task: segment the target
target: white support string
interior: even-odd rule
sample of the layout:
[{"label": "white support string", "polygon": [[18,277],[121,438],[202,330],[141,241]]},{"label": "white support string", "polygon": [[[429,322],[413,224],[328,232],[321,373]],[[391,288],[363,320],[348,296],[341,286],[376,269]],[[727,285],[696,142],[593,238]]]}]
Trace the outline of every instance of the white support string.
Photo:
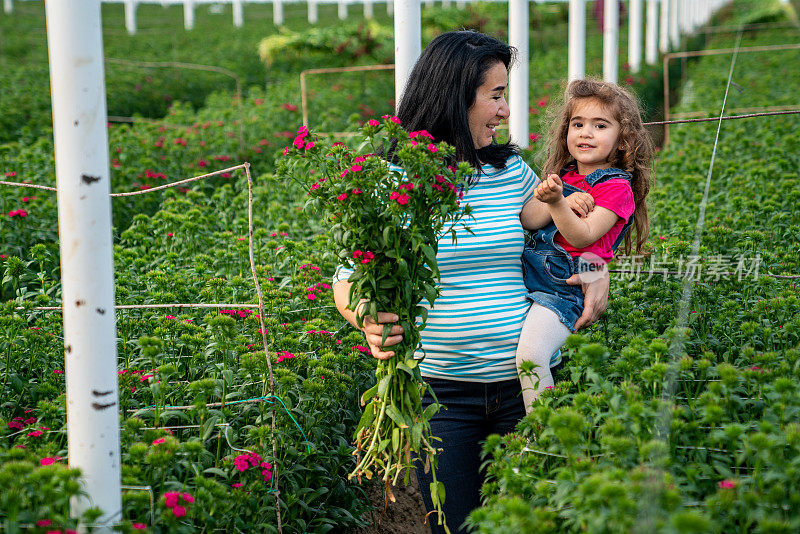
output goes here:
[{"label": "white support string", "polygon": [[[668,365],[660,397],[661,403],[654,430],[654,438],[666,444],[661,453],[661,457],[651,462],[656,466],[662,465],[667,453],[671,430],[672,401],[674,400],[679,368],[678,362],[684,350],[686,339],[686,329],[694,286],[691,279],[686,278],[683,282],[674,334],[670,342],[667,364]],[[721,109],[705,186],[701,202],[691,250],[692,256],[697,256],[699,251],[711,181],[723,118],[742,35],[741,30],[737,36]],[[649,498],[643,499],[639,515],[641,531],[647,531],[653,527],[657,514],[654,509],[659,501],[659,484],[654,472],[651,488],[653,493]],[[660,471],[661,467],[656,467],[656,471]]]}]

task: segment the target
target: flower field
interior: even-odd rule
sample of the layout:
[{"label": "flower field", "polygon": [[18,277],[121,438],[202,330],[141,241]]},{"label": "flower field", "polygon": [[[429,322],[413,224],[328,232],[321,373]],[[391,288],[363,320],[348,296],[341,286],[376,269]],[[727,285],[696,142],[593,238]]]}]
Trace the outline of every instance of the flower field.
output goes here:
[{"label": "flower field", "polygon": [[[254,177],[254,253],[264,304],[270,362],[266,360],[248,253],[248,183],[240,170],[159,192],[113,199],[117,304],[124,305],[199,303],[209,306],[124,309],[117,312],[124,520],[119,529],[128,532],[277,532],[277,502],[284,532],[346,532],[367,525],[371,508],[365,489],[346,477],[356,466],[351,438],[361,416],[360,395],[374,384],[375,368],[361,337],[334,310],[329,280],[339,259],[324,252],[325,226],[319,217],[303,208],[308,196],[298,183],[280,181],[273,173],[301,122],[298,76],[302,69],[391,62],[391,23],[381,6],[368,24],[351,5],[351,21],[307,28],[304,4],[286,4],[286,29],[275,29],[268,4],[247,5],[244,29],[230,26],[230,7],[198,6],[196,30],[184,32],[180,7],[139,6],[139,35],[126,35],[121,4],[103,7],[106,57],[142,61],[180,61],[224,67],[239,79],[244,92],[237,98],[234,79],[217,73],[106,63],[109,115],[135,118],[108,123],[113,192],[142,190],[250,161]],[[658,156],[650,207],[653,226],[649,258],[617,260],[608,311],[598,325],[569,341],[566,366],[515,434],[487,441],[488,478],[484,506],[471,515],[476,531],[796,532],[800,527],[800,302],[797,281],[764,274],[800,275],[800,228],[798,183],[800,120],[794,115],[722,123],[697,258],[690,257],[718,123],[672,125],[669,144]],[[7,532],[76,529],[67,502],[79,492],[78,473],[67,466],[63,337],[61,314],[36,308],[61,305],[55,196],[49,191],[4,187],[0,189],[0,460],[0,523]],[[0,180],[55,185],[43,4],[17,1],[14,16],[1,16]],[[309,78],[309,126],[316,131],[347,131],[393,110],[391,71]],[[737,56],[726,109],[796,104],[800,51],[788,50]],[[544,133],[546,107],[560,92],[558,73],[566,72],[566,5],[535,4],[532,9],[531,133]],[[691,60],[673,112],[696,111],[719,114],[732,56],[720,55]],[[455,27],[474,27],[504,37],[506,5],[475,4],[466,9],[423,9],[423,40]],[[787,12],[740,0],[715,22],[736,24],[766,17],[784,21]],[[741,47],[799,42],[796,27],[744,32]],[[654,113],[661,93],[659,68],[626,78]],[[590,25],[587,70],[600,73],[600,34]],[[733,47],[737,33],[722,33],[690,42],[710,48]],[[320,21],[334,21],[336,6],[320,5]],[[539,139],[525,155],[535,165]],[[638,274],[655,270],[681,271],[682,275]],[[691,299],[681,304],[689,271]],[[275,376],[275,394],[270,393],[268,363]]]}]

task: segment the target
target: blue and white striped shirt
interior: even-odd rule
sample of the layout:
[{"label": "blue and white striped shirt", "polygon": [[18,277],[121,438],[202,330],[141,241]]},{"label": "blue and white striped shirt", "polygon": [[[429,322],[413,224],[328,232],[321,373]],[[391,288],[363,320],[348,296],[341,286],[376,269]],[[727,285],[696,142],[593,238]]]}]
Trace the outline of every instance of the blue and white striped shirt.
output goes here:
[{"label": "blue and white striped shirt", "polygon": [[[520,156],[512,156],[503,170],[484,164],[479,180],[464,194],[463,201],[472,207],[474,219],[467,222],[474,235],[458,226],[455,246],[450,235],[446,235],[439,241],[437,259],[441,277],[441,294],[429,312],[427,326],[421,333],[425,359],[419,364],[423,376],[465,381],[492,382],[517,378],[515,354],[522,326],[530,305],[522,275],[521,258],[524,242],[524,234],[519,217],[522,207],[532,196],[539,179]],[[347,279],[353,271],[342,267],[334,277],[334,282]],[[424,353],[419,349],[415,357],[422,358]]]}]

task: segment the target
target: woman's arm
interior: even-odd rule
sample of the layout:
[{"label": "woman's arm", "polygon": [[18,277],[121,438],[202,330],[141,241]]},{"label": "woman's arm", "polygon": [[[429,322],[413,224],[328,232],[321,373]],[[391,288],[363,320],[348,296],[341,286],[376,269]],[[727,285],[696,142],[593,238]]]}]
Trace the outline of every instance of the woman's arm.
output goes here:
[{"label": "woman's arm", "polygon": [[[403,328],[399,325],[393,325],[385,342],[382,346],[383,324],[392,324],[399,320],[398,316],[392,313],[378,312],[378,318],[377,322],[370,316],[365,316],[363,322],[363,328],[359,327],[356,318],[356,311],[347,308],[349,301],[351,283],[342,279],[334,283],[333,290],[335,304],[340,314],[351,324],[365,334],[368,345],[374,357],[385,361],[395,355],[394,351],[388,351],[383,349],[400,343],[403,338]],[[356,306],[357,311],[363,305],[363,301]]]}]

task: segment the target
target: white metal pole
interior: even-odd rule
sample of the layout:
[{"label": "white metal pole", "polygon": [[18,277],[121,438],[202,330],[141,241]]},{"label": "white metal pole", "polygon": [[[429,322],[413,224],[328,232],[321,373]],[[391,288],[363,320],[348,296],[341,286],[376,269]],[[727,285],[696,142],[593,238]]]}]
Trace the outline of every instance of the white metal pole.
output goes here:
[{"label": "white metal pole", "polygon": [[186,30],[191,30],[194,26],[194,0],[183,0],[184,16],[184,25]]},{"label": "white metal pole", "polygon": [[125,20],[127,32],[131,35],[134,35],[136,32],[136,0],[125,0]]},{"label": "white metal pole", "polygon": [[678,4],[679,0],[668,0],[670,5],[670,11],[669,15],[670,19],[669,23],[670,31],[670,44],[673,49],[677,49],[680,42],[679,22],[678,13]]},{"label": "white metal pole", "polygon": [[434,0],[425,0],[425,7],[428,8],[432,8],[434,5]]},{"label": "white metal pole", "polygon": [[456,4],[457,8],[461,9],[465,9],[466,5],[466,1],[464,0],[457,0]]},{"label": "white metal pole", "polygon": [[396,106],[399,106],[407,80],[421,52],[421,12],[419,0],[394,0],[394,29],[395,77],[395,98]]},{"label": "white metal pole", "polygon": [[13,4],[12,0],[4,0],[4,10],[5,14],[11,14],[13,11]]},{"label": "white metal pole", "polygon": [[272,0],[273,4],[273,21],[274,25],[279,26],[283,25],[284,21],[283,10],[283,4],[282,0]]},{"label": "white metal pole", "polygon": [[373,5],[372,0],[363,0],[363,6],[364,18],[369,19],[375,18],[374,17]]},{"label": "white metal pole", "polygon": [[663,54],[669,52],[669,11],[670,0],[659,0],[660,4],[659,35],[659,51]]},{"label": "white metal pole", "polygon": [[652,65],[656,64],[658,57],[657,41],[658,33],[658,29],[657,22],[658,18],[657,5],[657,0],[647,0],[647,5],[645,49],[645,60],[648,65]]},{"label": "white metal pole", "polygon": [[521,148],[527,148],[529,144],[528,106],[529,102],[529,0],[509,0],[509,44],[517,49],[517,61],[515,67],[511,70],[509,82],[510,100],[509,137]]},{"label": "white metal pole", "polygon": [[642,56],[643,5],[643,0],[630,0],[629,5],[628,53],[628,62],[632,73],[639,72],[641,66]]},{"label": "white metal pole", "polygon": [[308,0],[307,6],[308,14],[307,18],[309,24],[316,24],[318,20],[318,16],[317,1],[315,0]]},{"label": "white metal pole", "polygon": [[111,532],[110,526],[121,519],[121,487],[118,389],[110,193],[110,182],[100,0],[45,0],[53,120],[62,290],[66,381],[66,408],[69,466],[80,469],[86,495],[74,498],[71,504],[72,514],[79,515],[91,507],[97,507],[104,512],[98,522],[102,527],[94,532]]},{"label": "white metal pole", "polygon": [[449,0],[442,0],[441,4],[442,8],[449,8],[451,5],[451,1]]},{"label": "white metal pole", "polygon": [[586,21],[585,0],[570,0],[569,9],[568,49],[568,81],[585,78],[585,51]]},{"label": "white metal pole", "polygon": [[242,0],[232,0],[232,5],[233,25],[238,28],[243,26],[243,9]]},{"label": "white metal pole", "polygon": [[619,9],[618,0],[605,0],[604,5],[603,60],[603,79],[608,82],[617,83],[618,79],[618,41]]},{"label": "white metal pole", "polygon": [[341,20],[346,20],[348,15],[347,0],[339,0],[338,3],[338,18]]},{"label": "white metal pole", "polygon": [[387,0],[387,5],[386,3],[387,11],[387,15],[392,16],[394,12],[394,0]]},{"label": "white metal pole", "polygon": [[690,25],[690,6],[688,0],[679,0],[679,25],[681,32],[681,34],[685,35],[689,33],[691,28]]}]

